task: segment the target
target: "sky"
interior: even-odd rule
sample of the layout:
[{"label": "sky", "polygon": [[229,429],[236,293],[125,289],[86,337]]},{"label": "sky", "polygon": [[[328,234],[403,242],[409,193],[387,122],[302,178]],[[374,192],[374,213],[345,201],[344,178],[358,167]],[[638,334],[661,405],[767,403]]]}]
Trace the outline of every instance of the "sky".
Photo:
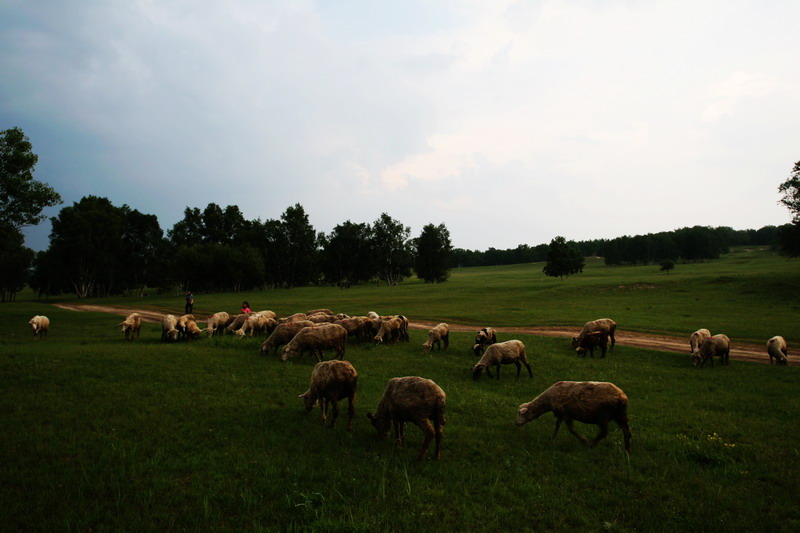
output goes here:
[{"label": "sky", "polygon": [[[238,205],[246,219],[278,219],[288,206],[301,203],[315,229],[326,233],[345,221],[373,223],[384,212],[409,227],[415,238],[426,224],[446,224],[454,247],[481,250],[547,243],[556,236],[584,240],[666,231],[697,225],[754,229],[791,221],[777,191],[800,156],[800,1],[469,0],[213,1],[167,0],[4,0],[0,5],[0,130],[18,126],[27,134],[39,159],[34,175],[59,191],[65,203],[45,211],[50,217],[89,194],[157,216],[165,232],[182,219],[185,207]],[[26,243],[35,250],[47,247],[50,222],[26,230]]]}]

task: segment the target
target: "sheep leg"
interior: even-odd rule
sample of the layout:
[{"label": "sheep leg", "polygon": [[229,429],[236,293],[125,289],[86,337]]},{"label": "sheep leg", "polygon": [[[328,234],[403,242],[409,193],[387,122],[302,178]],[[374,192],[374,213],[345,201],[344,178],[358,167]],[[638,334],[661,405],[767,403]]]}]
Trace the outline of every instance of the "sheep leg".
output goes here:
[{"label": "sheep leg", "polygon": [[529,373],[529,377],[532,378],[533,378],[531,366],[526,362],[524,362],[525,365]]},{"label": "sheep leg", "polygon": [[348,424],[346,430],[351,432],[352,428],[352,423],[354,416],[355,390],[348,398]]},{"label": "sheep leg", "polygon": [[[435,431],[429,419],[425,418],[418,421],[417,424],[423,432],[425,437],[417,458],[418,460],[422,460],[426,454],[431,441],[434,437]],[[437,436],[437,454],[440,454],[439,446],[440,444],[440,437]]]},{"label": "sheep leg", "polygon": [[569,431],[574,435],[582,442],[587,445],[589,444],[587,440],[574,429],[572,420],[570,419],[566,419],[565,422],[567,426]]},{"label": "sheep leg", "polygon": [[447,349],[449,348],[449,332],[444,338],[444,348]]},{"label": "sheep leg", "polygon": [[439,460],[441,457],[441,445],[443,437],[443,429],[440,421],[438,419],[434,422],[435,438],[435,459]]},{"label": "sheep leg", "polygon": [[519,361],[520,360],[515,360],[514,363],[516,367],[517,371],[517,379],[519,379],[521,371],[521,365]]},{"label": "sheep leg", "polygon": [[321,418],[323,425],[327,422],[327,416],[328,402],[327,398],[323,397],[320,400]]},{"label": "sheep leg", "polygon": [[612,351],[615,345],[615,339],[614,332],[613,329],[610,333],[611,344],[610,349],[611,347]]},{"label": "sheep leg", "polygon": [[615,420],[618,425],[622,430],[624,435],[624,443],[626,451],[630,454],[631,448],[631,433],[629,425],[627,416],[624,415],[619,417]]},{"label": "sheep leg", "polygon": [[598,442],[602,440],[607,436],[608,432],[608,421],[603,421],[598,423],[600,431],[593,441],[590,446],[592,448],[596,446]]},{"label": "sheep leg", "polygon": [[403,444],[404,438],[404,423],[394,418],[393,423],[396,441]]},{"label": "sheep leg", "polygon": [[496,370],[497,375],[496,378],[498,381],[500,378],[500,374],[501,364],[498,363],[496,366],[497,367]]},{"label": "sheep leg", "polygon": [[556,423],[554,432],[551,438],[553,439],[557,436],[562,420],[561,418],[557,416],[556,419]]},{"label": "sheep leg", "polygon": [[485,367],[485,371],[488,377],[493,377],[491,373],[491,365]]},{"label": "sheep leg", "polygon": [[335,427],[336,421],[338,417],[339,412],[338,405],[338,401],[337,399],[333,399],[330,401],[332,405],[332,416],[330,426],[331,428]]}]

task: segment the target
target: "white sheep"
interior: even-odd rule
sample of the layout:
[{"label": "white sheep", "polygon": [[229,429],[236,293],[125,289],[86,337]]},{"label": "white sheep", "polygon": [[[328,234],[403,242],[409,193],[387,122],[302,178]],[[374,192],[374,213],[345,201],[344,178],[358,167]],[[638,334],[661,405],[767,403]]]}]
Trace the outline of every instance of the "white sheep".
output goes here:
[{"label": "white sheep", "polygon": [[402,443],[405,439],[404,432],[405,422],[413,422],[423,431],[425,438],[417,457],[419,461],[424,458],[431,441],[435,438],[435,458],[440,460],[443,435],[443,426],[446,422],[444,415],[446,396],[443,390],[432,380],[416,376],[395,377],[389,380],[377,407],[375,414],[367,413],[367,416],[380,435],[387,438],[393,426],[397,441]]},{"label": "white sheep", "polygon": [[177,322],[177,317],[171,314],[168,314],[163,317],[161,322],[162,328],[162,333],[161,338],[163,342],[172,341],[176,341],[178,337],[179,332],[176,328]]},{"label": "white sheep", "polygon": [[327,419],[328,404],[332,404],[332,415],[330,427],[334,427],[339,413],[338,406],[338,400],[348,398],[348,420],[347,431],[351,431],[355,404],[358,374],[350,362],[339,360],[317,362],[312,372],[309,390],[298,396],[303,400],[306,412],[310,412],[316,404],[320,401],[321,418],[324,425]]},{"label": "white sheep", "polygon": [[322,354],[324,350],[336,350],[338,359],[344,359],[347,334],[346,329],[340,325],[334,324],[323,323],[301,329],[284,347],[281,356],[281,360],[285,361],[292,357],[298,355],[302,356],[303,351],[311,351],[316,357],[318,362],[322,360]]},{"label": "white sheep", "polygon": [[722,365],[729,365],[730,342],[729,338],[723,334],[717,334],[703,341],[695,355],[693,355],[693,364],[696,366],[699,360],[700,367],[702,368],[707,360],[711,360],[711,366],[714,366],[713,356],[720,357]]},{"label": "white sheep", "polygon": [[428,331],[428,337],[423,346],[426,351],[430,351],[435,343],[440,352],[442,348],[441,346],[444,342],[444,349],[449,348],[449,325],[445,323],[441,323]]},{"label": "white sheep", "polygon": [[48,332],[50,323],[49,318],[43,315],[36,315],[29,320],[29,323],[32,329],[34,338],[46,337]]},{"label": "white sheep", "polygon": [[774,336],[767,341],[767,351],[770,358],[770,364],[773,364],[773,361],[779,365],[788,365],[788,352],[786,340],[781,336]]},{"label": "white sheep", "polygon": [[692,359],[692,364],[696,365],[700,358],[699,355],[699,350],[700,346],[705,339],[712,336],[710,331],[705,328],[701,328],[691,334],[689,342],[690,342],[691,355]]},{"label": "white sheep", "polygon": [[552,411],[557,419],[553,439],[557,435],[561,422],[565,422],[570,432],[582,442],[588,444],[587,440],[573,429],[573,420],[585,423],[598,425],[601,430],[589,446],[593,447],[608,434],[608,422],[615,421],[623,431],[626,452],[630,452],[631,433],[628,422],[627,411],[628,398],[622,390],[612,383],[588,381],[584,382],[560,381],[551,386],[529,403],[520,404],[516,421],[518,427],[545,414]]},{"label": "white sheep", "polygon": [[138,313],[132,313],[127,316],[125,320],[118,324],[122,333],[124,333],[126,340],[132,340],[134,336],[139,337],[141,326],[141,315]]},{"label": "white sheep", "polygon": [[233,320],[229,313],[222,311],[224,312],[218,312],[208,316],[206,331],[208,336],[212,336],[216,334],[218,330],[226,327]]},{"label": "white sheep", "polygon": [[478,380],[484,371],[491,378],[491,367],[496,366],[497,377],[498,381],[500,377],[500,369],[502,364],[515,364],[517,369],[517,377],[519,378],[521,370],[521,364],[524,364],[528,371],[531,378],[533,377],[531,368],[528,362],[524,343],[518,340],[511,340],[503,342],[492,344],[486,350],[482,357],[472,368],[473,379]]}]

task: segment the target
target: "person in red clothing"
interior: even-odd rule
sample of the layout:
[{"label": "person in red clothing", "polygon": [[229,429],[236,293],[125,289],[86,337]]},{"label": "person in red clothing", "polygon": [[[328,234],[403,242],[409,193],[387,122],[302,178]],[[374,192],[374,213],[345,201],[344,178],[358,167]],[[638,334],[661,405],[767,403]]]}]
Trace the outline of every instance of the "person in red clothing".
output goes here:
[{"label": "person in red clothing", "polygon": [[242,303],[242,307],[240,312],[243,313],[249,314],[252,312],[247,301],[245,301]]}]

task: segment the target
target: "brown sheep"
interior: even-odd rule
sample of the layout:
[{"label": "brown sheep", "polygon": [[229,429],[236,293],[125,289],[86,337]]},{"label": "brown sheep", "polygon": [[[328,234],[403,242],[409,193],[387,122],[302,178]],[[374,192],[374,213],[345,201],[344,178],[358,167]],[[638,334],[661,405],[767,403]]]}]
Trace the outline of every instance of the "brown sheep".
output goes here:
[{"label": "brown sheep", "polygon": [[317,313],[312,315],[308,315],[308,320],[317,323],[332,323],[339,320],[334,314]]},{"label": "brown sheep", "polygon": [[481,358],[472,368],[473,379],[478,380],[484,371],[491,378],[490,366],[496,366],[497,377],[498,381],[500,377],[500,369],[502,364],[515,364],[517,369],[517,378],[519,378],[521,370],[521,363],[525,365],[531,378],[533,377],[531,368],[528,362],[524,344],[518,340],[511,340],[490,345]]},{"label": "brown sheep", "polygon": [[303,351],[311,351],[316,357],[318,362],[322,360],[322,352],[325,350],[336,350],[338,359],[344,359],[347,335],[347,331],[341,326],[334,324],[317,324],[319,325],[303,328],[284,346],[280,360],[285,361],[297,355],[302,356]]},{"label": "brown sheep", "polygon": [[190,319],[185,324],[185,335],[188,340],[196,340],[202,335],[202,331],[199,327],[195,321]]},{"label": "brown sheep", "polygon": [[141,315],[138,313],[132,313],[127,316],[125,320],[118,324],[122,333],[125,333],[125,340],[133,340],[134,334],[137,339],[140,333],[141,325]]},{"label": "brown sheep", "polygon": [[443,342],[446,350],[449,346],[449,326],[445,323],[441,323],[428,331],[428,340],[422,345],[426,351],[430,351],[435,343],[440,352],[442,348],[441,346]]},{"label": "brown sheep", "polygon": [[486,347],[497,342],[496,330],[491,327],[485,327],[478,331],[475,338],[475,343],[473,346],[473,351],[478,357],[482,354]]},{"label": "brown sheep", "polygon": [[333,323],[340,325],[346,329],[349,337],[354,337],[360,341],[365,340],[369,325],[369,320],[365,317],[351,317],[353,318],[339,319]]},{"label": "brown sheep", "polygon": [[693,363],[696,367],[699,360],[700,367],[702,368],[707,360],[710,360],[712,368],[714,365],[713,357],[716,356],[720,357],[722,365],[729,365],[730,342],[729,338],[723,334],[718,334],[704,340],[701,344],[695,356],[693,354]]},{"label": "brown sheep", "polygon": [[245,321],[250,315],[250,313],[241,313],[236,315],[225,328],[226,333],[233,333],[238,330],[242,327]]},{"label": "brown sheep", "polygon": [[329,309],[325,308],[319,308],[321,309],[316,309],[308,311],[305,313],[307,316],[311,316],[317,314],[319,314],[334,315],[333,311]]},{"label": "brown sheep", "polygon": [[599,425],[600,431],[589,447],[593,447],[607,435],[609,421],[615,421],[623,431],[626,452],[630,452],[631,433],[628,422],[627,411],[628,398],[620,388],[609,382],[589,382],[560,381],[550,387],[529,403],[520,404],[516,421],[518,427],[551,411],[556,415],[556,424],[553,439],[557,435],[561,422],[565,422],[570,432],[586,445],[588,441],[573,428],[573,420],[585,423]]},{"label": "brown sheep", "polygon": [[224,328],[234,319],[228,313],[223,311],[224,312],[218,312],[208,316],[206,330],[208,336],[213,336],[219,329]]},{"label": "brown sheep", "polygon": [[46,337],[48,332],[50,323],[49,318],[43,315],[36,315],[29,320],[29,324],[32,329],[34,338],[39,338]]},{"label": "brown sheep", "polygon": [[271,349],[277,354],[278,347],[290,342],[295,335],[302,329],[310,326],[314,326],[314,323],[307,321],[301,321],[297,322],[289,322],[277,325],[271,334],[262,344],[260,350],[262,355],[266,355]]},{"label": "brown sheep", "polygon": [[773,364],[773,361],[779,365],[788,365],[788,352],[786,340],[781,336],[774,336],[767,341],[767,351],[770,358],[770,364]]},{"label": "brown sheep", "polygon": [[577,355],[581,357],[585,357],[586,352],[589,351],[591,357],[593,357],[594,349],[598,347],[601,349],[601,358],[605,357],[608,345],[608,341],[609,337],[608,334],[602,331],[595,331],[584,336],[576,350]]},{"label": "brown sheep", "polygon": [[334,427],[339,413],[338,406],[338,400],[348,398],[348,418],[347,431],[351,431],[355,404],[358,374],[350,362],[339,360],[317,362],[312,372],[309,390],[298,396],[303,399],[306,412],[310,412],[319,400],[320,402],[321,418],[324,425],[327,419],[328,403],[332,404],[332,415],[330,427]]},{"label": "brown sheep", "polygon": [[617,326],[616,322],[609,318],[604,318],[595,320],[586,323],[577,337],[573,337],[571,345],[573,349],[579,347],[584,336],[596,331],[602,331],[608,334],[611,342],[610,347],[613,351],[615,344],[615,330]]},{"label": "brown sheep", "polygon": [[296,322],[306,320],[308,319],[308,315],[305,313],[295,313],[283,318],[278,319],[278,324],[290,322]]},{"label": "brown sheep", "polygon": [[420,460],[425,457],[431,441],[435,438],[435,458],[440,460],[444,426],[446,422],[444,415],[446,396],[443,390],[431,380],[415,376],[390,378],[374,414],[367,413],[368,418],[381,436],[388,437],[393,426],[396,439],[401,443],[405,440],[404,431],[405,422],[412,422],[422,430],[425,436],[423,444],[416,459]]},{"label": "brown sheep", "polygon": [[379,329],[373,340],[377,344],[386,344],[398,342],[402,337],[403,320],[398,317],[387,318],[381,319]]}]

